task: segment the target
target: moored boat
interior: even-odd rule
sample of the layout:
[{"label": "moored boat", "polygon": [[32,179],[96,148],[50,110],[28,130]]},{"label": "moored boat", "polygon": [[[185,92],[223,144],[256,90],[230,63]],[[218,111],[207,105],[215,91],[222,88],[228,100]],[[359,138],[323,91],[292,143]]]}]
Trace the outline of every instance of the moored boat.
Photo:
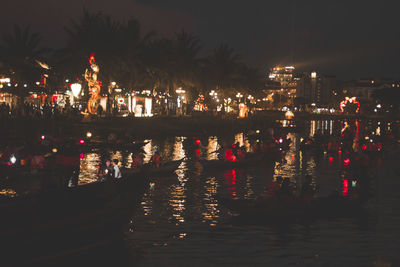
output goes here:
[{"label": "moored boat", "polygon": [[231,161],[223,160],[201,160],[199,161],[203,168],[203,170],[220,170],[234,168],[245,168],[264,163],[265,162],[271,162],[279,159],[279,153],[247,153],[245,158],[242,160]]},{"label": "moored boat", "polygon": [[0,211],[2,215],[0,222],[0,248],[3,253],[2,261],[7,264],[18,265],[23,264],[69,251],[101,242],[121,233],[121,228],[127,223],[142,195],[147,183],[145,177],[135,176],[90,184],[72,188],[57,189],[44,192],[20,196],[13,198],[0,200]]},{"label": "moored boat", "polygon": [[180,159],[182,160],[178,160],[166,162],[157,167],[155,166],[151,163],[147,163],[143,165],[140,169],[123,169],[122,171],[124,175],[129,175],[134,174],[139,175],[148,175],[146,176],[153,175],[165,175],[174,173],[179,167],[183,161],[185,159]]}]

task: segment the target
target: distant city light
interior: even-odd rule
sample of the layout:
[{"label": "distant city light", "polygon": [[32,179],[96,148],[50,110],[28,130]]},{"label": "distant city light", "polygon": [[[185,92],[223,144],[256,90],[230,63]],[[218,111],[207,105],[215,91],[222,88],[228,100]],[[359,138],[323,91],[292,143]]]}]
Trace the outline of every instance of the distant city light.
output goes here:
[{"label": "distant city light", "polygon": [[311,74],[311,78],[314,79],[318,78],[317,77],[317,73],[316,72],[312,72]]},{"label": "distant city light", "polygon": [[181,87],[177,89],[176,92],[178,94],[184,94],[186,91],[181,88],[183,87]]}]

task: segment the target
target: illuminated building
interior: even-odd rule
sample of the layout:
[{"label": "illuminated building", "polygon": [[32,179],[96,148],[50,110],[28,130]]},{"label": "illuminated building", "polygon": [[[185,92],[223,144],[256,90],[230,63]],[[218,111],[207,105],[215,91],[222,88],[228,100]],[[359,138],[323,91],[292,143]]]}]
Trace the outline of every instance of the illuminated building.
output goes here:
[{"label": "illuminated building", "polygon": [[267,95],[265,99],[273,100],[274,98],[279,99],[279,101],[275,101],[274,105],[279,108],[285,105],[290,105],[292,101],[291,101],[296,95],[296,88],[297,84],[296,80],[294,76],[295,66],[287,66],[283,67],[281,66],[277,66],[272,68],[268,76],[268,78],[265,84],[265,92]]},{"label": "illuminated building", "polygon": [[319,106],[323,105],[327,105],[330,103],[333,90],[336,89],[337,84],[335,76],[325,76],[315,72],[310,73],[304,73],[299,76],[297,82],[297,97],[300,97],[304,99],[304,102],[308,104],[315,103]]},{"label": "illuminated building", "polygon": [[281,87],[284,88],[295,87],[295,84],[293,84],[293,73],[296,67],[290,66],[283,67],[279,66],[275,66],[271,71],[269,75],[269,80],[277,82],[279,82]]}]

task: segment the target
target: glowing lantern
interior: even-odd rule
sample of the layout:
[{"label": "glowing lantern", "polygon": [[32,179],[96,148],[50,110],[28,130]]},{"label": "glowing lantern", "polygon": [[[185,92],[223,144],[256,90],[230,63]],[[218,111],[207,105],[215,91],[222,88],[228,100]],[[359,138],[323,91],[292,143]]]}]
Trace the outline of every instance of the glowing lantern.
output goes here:
[{"label": "glowing lantern", "polygon": [[82,86],[80,86],[82,85],[78,83],[74,83],[70,85],[72,92],[74,97],[78,97],[81,91]]},{"label": "glowing lantern", "polygon": [[285,117],[287,119],[292,119],[294,117],[294,113],[292,111],[288,110],[287,112],[286,110]]}]

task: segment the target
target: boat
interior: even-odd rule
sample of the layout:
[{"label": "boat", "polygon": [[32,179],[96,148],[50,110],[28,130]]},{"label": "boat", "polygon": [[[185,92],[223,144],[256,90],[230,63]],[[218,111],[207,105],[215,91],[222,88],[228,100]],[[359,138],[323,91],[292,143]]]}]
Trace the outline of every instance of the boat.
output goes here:
[{"label": "boat", "polygon": [[147,163],[143,165],[140,169],[128,169],[130,168],[122,169],[121,172],[125,175],[138,174],[150,176],[159,175],[168,175],[174,173],[178,168],[184,160],[185,159],[182,159],[178,160],[166,162],[158,167],[155,166],[151,163]]},{"label": "boat", "polygon": [[255,165],[261,164],[264,162],[271,162],[276,160],[280,157],[280,153],[274,153],[247,153],[246,158],[240,161],[215,160],[199,160],[199,162],[202,166],[204,170],[214,170],[218,169],[220,170],[236,168],[244,168],[251,167]]},{"label": "boat", "polygon": [[127,224],[142,196],[148,182],[143,176],[133,175],[129,177],[84,185],[73,188],[56,189],[38,193],[24,195],[0,200],[0,211],[2,215],[0,222],[0,248],[2,252],[2,263],[18,266],[42,261],[57,255],[68,253],[109,240],[122,232],[122,227]]}]

